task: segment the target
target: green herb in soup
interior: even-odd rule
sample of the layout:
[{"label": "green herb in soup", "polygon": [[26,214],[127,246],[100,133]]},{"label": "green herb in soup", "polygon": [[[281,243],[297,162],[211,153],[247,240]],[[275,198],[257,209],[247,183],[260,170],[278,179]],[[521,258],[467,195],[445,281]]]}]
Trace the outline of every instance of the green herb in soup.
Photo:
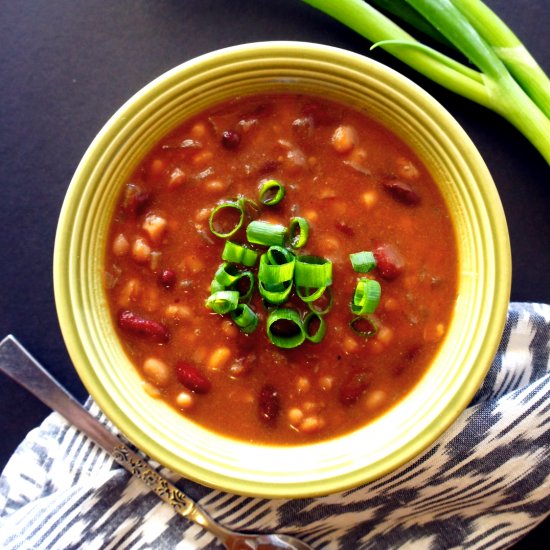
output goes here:
[{"label": "green herb in soup", "polygon": [[144,390],[202,426],[237,439],[282,445],[300,444],[333,438],[364,426],[392,407],[415,386],[433,360],[451,322],[457,287],[457,256],[454,232],[446,205],[427,169],[400,139],[364,114],[345,105],[308,95],[276,94],[242,97],[216,106],[189,119],[158,143],[142,160],[122,190],[112,218],[105,261],[106,289],[113,320],[124,348],[143,378]]}]

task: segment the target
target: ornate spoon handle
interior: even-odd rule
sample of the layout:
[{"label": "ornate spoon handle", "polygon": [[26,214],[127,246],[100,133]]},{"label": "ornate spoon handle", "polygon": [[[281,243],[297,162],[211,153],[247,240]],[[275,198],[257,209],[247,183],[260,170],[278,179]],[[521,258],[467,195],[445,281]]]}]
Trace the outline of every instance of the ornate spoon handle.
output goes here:
[{"label": "ornate spoon handle", "polygon": [[166,479],[151,468],[149,464],[127,446],[96,419],[46,371],[12,335],[8,335],[0,343],[0,370],[29,391],[45,404],[62,415],[77,428],[106,450],[119,464],[144,483],[179,514],[210,530],[223,540],[231,533],[213,522],[209,516],[198,507],[196,503]]}]

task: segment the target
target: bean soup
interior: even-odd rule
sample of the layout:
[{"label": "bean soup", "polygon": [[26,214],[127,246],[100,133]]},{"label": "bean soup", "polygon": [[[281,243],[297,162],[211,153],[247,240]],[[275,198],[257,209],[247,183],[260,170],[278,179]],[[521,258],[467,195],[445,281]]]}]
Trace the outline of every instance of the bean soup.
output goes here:
[{"label": "bean soup", "polygon": [[105,261],[105,284],[112,317],[125,351],[142,376],[144,392],[164,400],[194,422],[231,438],[277,445],[302,444],[333,438],[364,426],[393,406],[412,389],[432,362],[451,322],[457,289],[457,255],[454,231],[446,205],[427,169],[398,137],[363,113],[348,106],[310,95],[273,94],[241,97],[216,106],[189,119],[163,139],[144,157],[122,190],[111,221]]}]

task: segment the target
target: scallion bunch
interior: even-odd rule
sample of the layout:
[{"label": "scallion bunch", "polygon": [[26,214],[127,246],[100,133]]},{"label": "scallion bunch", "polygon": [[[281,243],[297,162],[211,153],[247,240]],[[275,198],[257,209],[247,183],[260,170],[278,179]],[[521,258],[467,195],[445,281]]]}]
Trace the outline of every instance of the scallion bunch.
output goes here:
[{"label": "scallion bunch", "polygon": [[[374,43],[372,47],[381,47],[408,65],[441,85],[502,115],[527,137],[550,164],[550,80],[521,42],[504,22],[481,0],[372,0],[368,2],[361,0],[302,0],[333,17]],[[390,16],[396,17],[446,46],[452,46],[461,52],[477,69],[457,61],[416,39],[392,20]]]}]

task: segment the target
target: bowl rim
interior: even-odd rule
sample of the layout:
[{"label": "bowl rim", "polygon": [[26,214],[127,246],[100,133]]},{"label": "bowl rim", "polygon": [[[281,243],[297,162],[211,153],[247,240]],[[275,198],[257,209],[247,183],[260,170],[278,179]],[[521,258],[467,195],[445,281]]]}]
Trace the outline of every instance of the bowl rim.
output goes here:
[{"label": "bowl rim", "polygon": [[[441,104],[411,80],[394,70],[370,58],[336,47],[297,41],[275,41],[245,44],[216,50],[187,61],[160,75],[128,99],[109,119],[89,146],[78,166],[69,186],[61,211],[55,240],[53,269],[55,301],[63,337],[71,359],[84,385],[108,417],[124,435],[155,460],[195,481],[221,490],[254,496],[275,498],[316,496],[344,490],[381,477],[417,456],[439,437],[462,412],[474,396],[490,365],[499,344],[506,317],[511,281],[511,258],[507,227],[500,199],[487,167],[473,143],[456,121]],[[267,51],[297,58],[306,51],[330,57],[332,63],[338,59],[384,75],[415,93],[416,97],[429,104],[453,130],[453,138],[460,143],[462,154],[468,158],[486,202],[492,208],[488,211],[495,233],[501,237],[495,240],[495,261],[499,268],[499,284],[495,291],[492,314],[495,325],[501,330],[494,330],[478,351],[476,376],[468,378],[433,426],[403,446],[400,451],[382,464],[371,467],[368,473],[363,470],[356,471],[344,480],[331,478],[289,486],[278,482],[269,487],[258,481],[238,479],[219,475],[203,467],[192,468],[183,472],[179,463],[151,444],[151,440],[133,426],[129,426],[126,418],[118,407],[100,388],[71,310],[73,305],[67,298],[71,283],[67,269],[70,257],[72,233],[71,218],[80,205],[81,192],[85,187],[83,176],[95,159],[95,152],[104,146],[112,132],[116,131],[117,122],[168,80],[183,73],[198,70],[202,66],[227,61],[235,54],[258,54]]]}]

